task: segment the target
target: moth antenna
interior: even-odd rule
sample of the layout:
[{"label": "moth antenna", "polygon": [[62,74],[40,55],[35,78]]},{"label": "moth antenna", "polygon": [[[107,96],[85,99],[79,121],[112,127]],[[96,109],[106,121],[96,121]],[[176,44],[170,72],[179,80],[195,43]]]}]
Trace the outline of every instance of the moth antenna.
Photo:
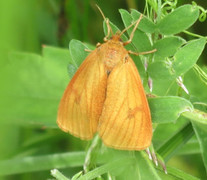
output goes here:
[{"label": "moth antenna", "polygon": [[100,12],[103,18],[106,23],[107,27],[107,32],[108,30],[106,37],[105,36],[104,41],[107,41],[107,39],[110,35],[111,32],[112,36],[114,35],[111,27],[108,19],[107,19],[102,11],[98,5],[96,3],[96,6]]},{"label": "moth antenna", "polygon": [[123,34],[135,24],[137,23],[137,21],[133,23],[124,29],[120,34],[120,36]]},{"label": "moth antenna", "polygon": [[135,25],[130,35],[130,37],[128,41],[124,42],[124,46],[130,43],[131,43],[132,40],[134,35],[135,31],[137,28],[143,16],[142,14],[141,14],[138,20],[134,23],[124,29],[121,33],[121,35],[127,30],[135,24]]}]

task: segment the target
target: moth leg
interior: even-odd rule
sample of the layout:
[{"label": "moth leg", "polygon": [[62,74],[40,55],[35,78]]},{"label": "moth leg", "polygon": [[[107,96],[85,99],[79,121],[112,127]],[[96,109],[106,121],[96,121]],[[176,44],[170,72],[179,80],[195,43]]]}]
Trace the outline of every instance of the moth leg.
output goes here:
[{"label": "moth leg", "polygon": [[[97,48],[101,46],[101,43],[98,42],[96,45],[96,49]],[[94,50],[86,49],[85,50],[85,51],[90,52],[92,52]]]},{"label": "moth leg", "polygon": [[[131,43],[132,40],[135,32],[143,16],[142,14],[141,14],[135,25],[135,26],[132,31],[130,35],[130,36],[129,40],[123,43],[124,46],[130,43]],[[128,29],[130,27],[132,27],[130,26],[127,28],[125,29]],[[123,33],[123,32],[122,31],[122,33]]]},{"label": "moth leg", "polygon": [[107,34],[104,38],[103,40],[106,42],[107,42],[111,32],[112,36],[113,34],[109,21],[109,19],[106,19],[107,30]]},{"label": "moth leg", "polygon": [[[96,45],[96,48],[100,47],[101,45],[102,44],[98,42]],[[84,50],[87,52],[92,52],[94,50],[86,49]]]},{"label": "moth leg", "polygon": [[145,151],[148,155],[149,159],[154,162],[154,163],[157,167],[159,163],[163,169],[164,173],[167,174],[168,174],[165,163],[164,162],[161,158],[161,157],[158,156],[157,158],[157,156],[153,148],[151,149],[153,149],[151,152],[148,147],[146,150],[145,148]]},{"label": "moth leg", "polygon": [[149,54],[153,53],[157,51],[157,49],[154,49],[150,51],[140,52],[139,53],[131,51],[130,49],[128,52],[129,54],[138,55],[136,56],[140,55]]},{"label": "moth leg", "polygon": [[96,48],[100,47],[101,45],[102,44],[98,42],[96,45]]},{"label": "moth leg", "polygon": [[92,52],[94,50],[86,49],[84,50],[87,52]]}]

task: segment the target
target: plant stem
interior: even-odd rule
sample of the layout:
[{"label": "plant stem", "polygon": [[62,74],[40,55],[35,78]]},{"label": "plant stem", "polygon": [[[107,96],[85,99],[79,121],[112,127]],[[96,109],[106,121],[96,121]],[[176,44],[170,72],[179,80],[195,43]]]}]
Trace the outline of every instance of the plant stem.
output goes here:
[{"label": "plant stem", "polygon": [[93,152],[95,148],[99,145],[99,141],[100,139],[98,135],[96,135],[93,140],[91,145],[88,150],[86,155],[85,160],[83,167],[84,173],[87,173],[89,171],[89,167],[91,163],[92,155]]},{"label": "plant stem", "polygon": [[188,34],[188,35],[200,38],[201,38],[205,37],[191,32],[183,30],[185,31],[182,31],[186,34]]}]

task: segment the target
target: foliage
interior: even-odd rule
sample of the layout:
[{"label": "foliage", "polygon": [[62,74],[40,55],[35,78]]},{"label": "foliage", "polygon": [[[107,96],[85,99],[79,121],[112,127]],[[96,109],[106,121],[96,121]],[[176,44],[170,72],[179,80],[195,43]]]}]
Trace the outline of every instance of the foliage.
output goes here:
[{"label": "foliage", "polygon": [[[207,130],[207,70],[203,61],[203,53],[207,37],[193,33],[192,25],[200,18],[199,10],[203,10],[201,14],[203,19],[204,9],[194,3],[177,6],[177,1],[159,1],[148,0],[145,5],[144,12],[144,17],[135,33],[132,43],[126,47],[135,52],[140,52],[157,49],[153,55],[132,56],[143,80],[143,84],[146,91],[152,95],[148,98],[151,111],[154,130],[152,153],[154,149],[159,159],[163,159],[167,166],[167,176],[160,166],[154,165],[145,152],[137,152],[119,151],[105,147],[97,136],[90,142],[84,142],[60,131],[56,124],[56,117],[58,104],[65,88],[79,66],[88,54],[85,49],[94,49],[93,45],[73,39],[69,44],[69,49],[44,45],[42,49],[42,54],[32,53],[25,53],[13,51],[8,54],[8,61],[2,61],[0,81],[3,83],[0,89],[1,141],[2,147],[0,166],[0,176],[5,179],[9,178],[20,179],[33,179],[33,175],[39,174],[39,179],[49,178],[49,170],[56,179],[159,179],[193,179],[206,178],[207,164],[207,142],[206,138]],[[74,8],[77,4],[73,1],[63,4],[67,16],[72,17],[71,24],[72,31],[63,31],[58,43],[64,45],[68,38],[71,39],[73,32],[76,39],[88,40],[86,31],[80,36],[82,29],[78,30],[77,13]],[[124,9],[119,9],[125,28],[138,19],[143,10],[138,11],[133,8],[130,12]],[[46,14],[39,24],[44,25],[45,21],[53,27],[55,20]],[[58,9],[63,5],[54,2],[48,9],[57,14]],[[89,14],[88,9],[89,0],[84,2],[85,14]],[[53,45],[58,45],[56,37],[52,37],[49,42]],[[111,23],[114,32],[118,31],[117,23]],[[83,21],[85,27],[89,20],[87,18]],[[45,32],[44,37],[48,37],[52,35]],[[127,39],[127,34],[123,36],[123,40]],[[106,34],[106,28],[104,23],[104,31]],[[43,2],[42,6],[49,5]],[[130,34],[131,28],[126,33]],[[6,54],[1,57],[6,59]],[[17,144],[14,139],[18,140]]]}]

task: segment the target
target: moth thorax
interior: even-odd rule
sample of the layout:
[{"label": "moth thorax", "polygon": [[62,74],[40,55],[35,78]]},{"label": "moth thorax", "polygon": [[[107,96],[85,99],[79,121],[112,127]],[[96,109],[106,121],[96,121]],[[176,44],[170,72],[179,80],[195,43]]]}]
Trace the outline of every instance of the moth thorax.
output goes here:
[{"label": "moth thorax", "polygon": [[106,53],[105,55],[104,62],[106,66],[107,69],[111,70],[121,61],[122,57],[122,53],[120,53],[120,49],[115,46],[116,47],[112,46],[108,48]]}]

